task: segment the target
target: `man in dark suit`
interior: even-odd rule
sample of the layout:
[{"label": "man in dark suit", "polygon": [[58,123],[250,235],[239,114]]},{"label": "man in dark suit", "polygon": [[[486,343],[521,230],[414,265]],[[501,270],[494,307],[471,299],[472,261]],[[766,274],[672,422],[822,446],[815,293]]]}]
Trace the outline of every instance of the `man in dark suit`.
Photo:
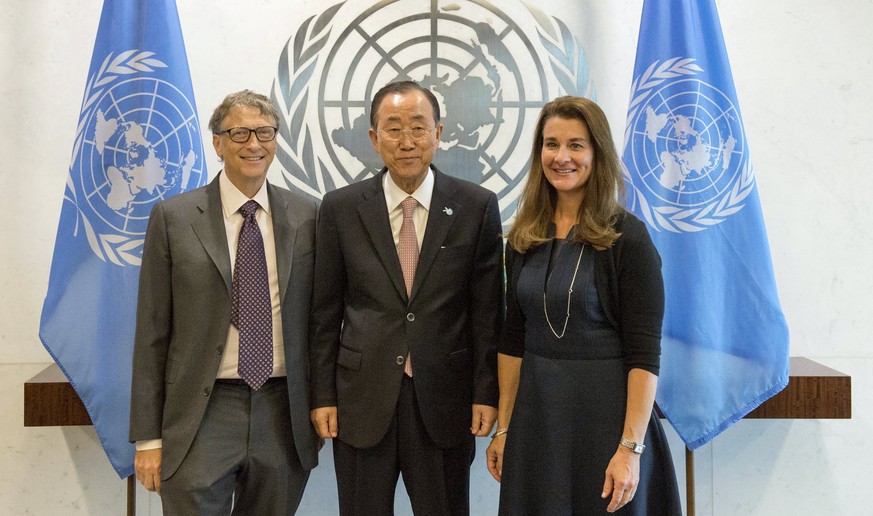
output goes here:
[{"label": "man in dark suit", "polygon": [[439,103],[430,91],[413,82],[390,83],[374,96],[370,113],[370,139],[386,166],[378,176],[325,194],[318,223],[311,343],[312,405],[311,419],[320,437],[332,438],[341,515],[392,515],[395,487],[401,474],[414,511],[418,515],[469,514],[469,468],[474,456],[474,436],[487,436],[497,416],[496,343],[502,299],[502,265],[501,226],[496,195],[482,187],[444,174],[431,165],[441,134]]},{"label": "man in dark suit", "polygon": [[266,182],[266,175],[276,151],[277,113],[267,97],[246,90],[227,96],[210,119],[213,145],[225,168],[209,185],[158,203],[152,211],[145,240],[140,280],[133,368],[130,439],[137,444],[135,474],[147,489],[161,493],[164,514],[231,514],[292,515],[299,504],[310,470],[316,466],[319,441],[309,422],[308,348],[309,318],[313,273],[316,203]]}]

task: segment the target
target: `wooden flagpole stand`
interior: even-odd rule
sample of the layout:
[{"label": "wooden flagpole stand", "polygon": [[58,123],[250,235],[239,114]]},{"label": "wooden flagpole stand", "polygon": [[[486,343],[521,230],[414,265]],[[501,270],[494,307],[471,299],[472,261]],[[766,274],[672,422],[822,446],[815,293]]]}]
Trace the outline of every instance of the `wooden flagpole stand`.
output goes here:
[{"label": "wooden flagpole stand", "polygon": [[[847,375],[804,357],[790,357],[789,382],[787,387],[763,403],[744,418],[746,419],[851,419],[851,377]],[[685,455],[686,479],[686,516],[695,516],[696,510],[694,464],[694,452],[686,446]]]}]

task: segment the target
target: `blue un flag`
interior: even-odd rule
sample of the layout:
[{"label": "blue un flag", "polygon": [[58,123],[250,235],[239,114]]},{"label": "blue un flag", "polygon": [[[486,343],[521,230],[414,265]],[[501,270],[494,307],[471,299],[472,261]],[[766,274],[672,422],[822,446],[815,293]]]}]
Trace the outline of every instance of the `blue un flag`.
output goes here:
[{"label": "blue un flag", "polygon": [[688,447],[692,450],[706,443],[788,384],[788,330],[778,299],[767,238],[751,159],[714,0],[648,0],[644,1],[623,153],[630,208],[645,222],[662,257],[666,294],[661,370],[656,402]]},{"label": "blue un flag", "polygon": [[109,460],[120,477],[133,473],[134,448],[128,441],[131,370],[138,280],[143,242],[151,207],[158,201],[206,183],[202,139],[175,0],[105,0],[102,11],[74,141],[47,292],[40,323],[40,339],[70,381],[86,407]]}]

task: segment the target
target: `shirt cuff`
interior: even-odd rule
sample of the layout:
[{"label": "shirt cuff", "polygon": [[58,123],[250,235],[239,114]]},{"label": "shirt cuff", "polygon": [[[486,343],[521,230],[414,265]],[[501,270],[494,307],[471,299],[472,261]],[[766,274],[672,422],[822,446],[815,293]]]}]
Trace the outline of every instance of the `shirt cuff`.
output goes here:
[{"label": "shirt cuff", "polygon": [[162,448],[162,439],[153,439],[151,440],[146,440],[136,441],[136,451],[143,451]]}]

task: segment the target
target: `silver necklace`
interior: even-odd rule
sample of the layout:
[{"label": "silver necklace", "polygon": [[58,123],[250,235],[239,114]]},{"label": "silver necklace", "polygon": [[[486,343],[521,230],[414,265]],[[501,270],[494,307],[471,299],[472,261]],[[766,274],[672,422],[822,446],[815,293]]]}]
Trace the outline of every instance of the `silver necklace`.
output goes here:
[{"label": "silver necklace", "polygon": [[562,331],[560,335],[556,332],[549,318],[547,308],[545,287],[543,294],[543,308],[547,323],[553,335],[558,339],[562,339],[566,332],[567,327],[570,315],[570,309],[572,294],[583,252],[584,252],[585,244],[583,244],[578,257],[574,273],[568,292],[566,315]]}]

